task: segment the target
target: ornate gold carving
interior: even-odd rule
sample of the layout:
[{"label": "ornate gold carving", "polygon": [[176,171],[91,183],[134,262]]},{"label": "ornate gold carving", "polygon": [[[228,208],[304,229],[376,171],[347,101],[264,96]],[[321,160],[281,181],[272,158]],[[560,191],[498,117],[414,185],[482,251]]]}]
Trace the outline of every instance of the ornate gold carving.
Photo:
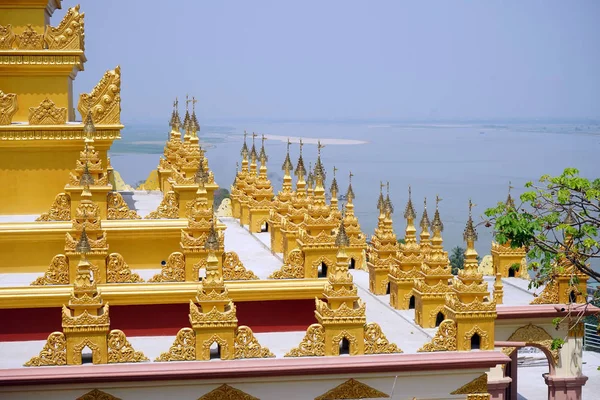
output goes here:
[{"label": "ornate gold carving", "polygon": [[225,252],[223,255],[223,280],[254,280],[259,279],[252,271],[246,270],[243,264],[240,260],[236,252],[230,251],[232,252]]},{"label": "ornate gold carving", "polygon": [[279,270],[272,273],[269,277],[269,279],[300,279],[304,277],[304,253],[299,249],[295,249],[290,251],[285,262]]},{"label": "ornate gold carving", "polygon": [[9,23],[6,27],[0,25],[0,50],[8,50],[12,49],[16,37],[12,29],[12,27]]},{"label": "ornate gold carving", "polygon": [[323,394],[315,398],[315,400],[329,400],[344,399],[385,398],[389,398],[389,395],[371,387],[354,379],[350,379],[343,383]]},{"label": "ornate gold carving", "polygon": [[192,361],[196,360],[196,339],[194,330],[190,328],[181,328],[179,331],[173,344],[168,351],[161,354],[155,361],[161,362],[170,361]]},{"label": "ornate gold carving", "polygon": [[44,276],[38,278],[30,284],[33,286],[44,285],[69,285],[69,262],[67,257],[62,254],[58,255],[54,256],[47,271],[45,272]]},{"label": "ornate gold carving", "polygon": [[121,400],[121,399],[111,395],[107,393],[97,389],[95,389],[77,398],[76,400]]},{"label": "ornate gold carving", "polygon": [[110,220],[135,219],[141,219],[141,218],[134,209],[132,211],[124,200],[121,194],[117,192],[109,192],[107,196],[107,219]]},{"label": "ornate gold carving", "polygon": [[14,115],[18,110],[17,95],[13,93],[5,93],[0,90],[0,125],[9,125],[12,123],[12,119]]},{"label": "ornate gold carving", "polygon": [[118,66],[113,70],[107,71],[99,82],[89,94],[85,93],[81,94],[79,100],[78,109],[83,119],[91,108],[93,120],[96,125],[111,124],[120,124],[120,94],[121,74],[120,67]]},{"label": "ornate gold carving", "polygon": [[549,281],[546,285],[542,291],[539,296],[535,297],[530,304],[559,304],[559,291],[558,289],[559,285],[553,281]]},{"label": "ornate gold carving", "polygon": [[378,354],[401,353],[403,352],[397,345],[389,342],[378,323],[370,323],[364,326],[364,337],[365,343],[364,354]]},{"label": "ornate gold carving", "polygon": [[63,107],[57,107],[55,103],[52,100],[45,98],[38,107],[30,107],[28,120],[30,125],[61,125],[66,123],[67,119],[67,109]]},{"label": "ornate gold carving", "polygon": [[168,191],[164,196],[161,202],[156,211],[149,213],[144,219],[179,219],[179,199],[177,194],[172,191]]},{"label": "ornate gold carving", "polygon": [[160,273],[152,277],[148,282],[181,282],[185,281],[185,257],[182,253],[178,252],[173,252],[169,257],[166,264],[162,268]]},{"label": "ornate gold carving", "polygon": [[43,50],[43,35],[39,34],[32,28],[31,24],[28,24],[26,29],[20,34],[16,36],[16,44],[18,49],[23,50]]},{"label": "ornate gold carving", "polygon": [[246,326],[239,326],[236,331],[235,339],[234,358],[238,359],[245,358],[270,358],[276,356],[267,348],[263,348],[253,334],[252,330]]},{"label": "ornate gold carving", "polygon": [[139,283],[144,281],[137,273],[133,273],[130,269],[128,265],[124,260],[121,254],[117,253],[111,253],[107,258],[107,273],[106,279],[107,283]]},{"label": "ornate gold carving", "polygon": [[[81,130],[58,130],[36,129],[37,130],[17,131],[13,130],[0,132],[0,140],[7,141],[31,141],[35,140],[56,141],[80,141],[85,138]],[[116,140],[121,138],[119,129],[99,129],[93,138],[105,140]],[[2,117],[1,110],[0,112],[0,120]],[[0,102],[0,111],[1,109],[1,100]],[[0,54],[0,62],[2,57]]]},{"label": "ornate gold carving", "polygon": [[198,400],[260,400],[238,389],[236,389],[226,384],[224,384],[199,398]]},{"label": "ornate gold carving", "polygon": [[431,342],[427,343],[417,351],[420,352],[450,351],[457,351],[457,328],[455,320],[444,320],[440,325],[434,337]]},{"label": "ornate gold carving", "polygon": [[38,355],[30,359],[24,366],[36,366],[59,365],[67,365],[66,356],[66,338],[62,332],[53,332],[48,336],[47,341],[43,348]]},{"label": "ornate gold carving", "polygon": [[75,7],[70,8],[58,27],[47,26],[44,36],[44,41],[47,45],[48,49],[59,50],[84,50],[84,14],[79,12],[80,5],[76,5]]},{"label": "ornate gold carving", "polygon": [[469,344],[473,335],[477,334],[480,336],[481,344],[481,348],[484,349],[488,348],[489,344],[489,336],[487,332],[483,330],[477,325],[474,325],[469,331],[464,334],[464,342]]},{"label": "ornate gold carving", "polygon": [[141,352],[135,351],[130,343],[127,339],[125,334],[120,330],[111,330],[107,337],[108,351],[108,363],[116,363],[148,361],[148,358]]},{"label": "ornate gold carving", "polygon": [[[559,355],[559,349],[552,350],[552,345],[553,337],[544,329],[531,323],[527,325],[519,328],[507,339],[510,341],[524,342],[532,346],[545,349],[547,353],[551,354],[552,358],[548,361],[554,362],[552,363],[557,366]],[[513,347],[505,347],[502,351],[509,356],[517,348]]]},{"label": "ornate gold carving", "polygon": [[462,386],[456,390],[450,393],[453,395],[460,394],[488,394],[487,379],[487,375],[485,373],[468,383]]},{"label": "ornate gold carving", "polygon": [[323,326],[319,324],[311,324],[308,328],[305,336],[297,348],[294,348],[287,353],[284,357],[320,356],[325,356],[325,332]]},{"label": "ornate gold carving", "polygon": [[48,212],[41,214],[35,221],[67,221],[71,220],[71,200],[69,195],[64,193],[59,193],[55,198],[53,203]]}]

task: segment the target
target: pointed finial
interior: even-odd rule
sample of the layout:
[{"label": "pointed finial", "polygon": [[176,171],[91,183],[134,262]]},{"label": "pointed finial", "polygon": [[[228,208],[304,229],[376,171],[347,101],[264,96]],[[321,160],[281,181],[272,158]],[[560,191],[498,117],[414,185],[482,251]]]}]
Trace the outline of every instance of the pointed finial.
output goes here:
[{"label": "pointed finial", "polygon": [[243,160],[247,160],[248,156],[249,153],[246,139],[247,137],[247,133],[244,129],[244,140],[242,148],[240,154],[242,156]]},{"label": "pointed finial", "polygon": [[475,204],[473,204],[471,199],[469,199],[469,216],[466,227],[464,231],[463,237],[464,239],[467,243],[476,241],[478,237],[477,233],[474,226],[472,218],[472,209]]},{"label": "pointed finial", "polygon": [[381,212],[384,212],[385,206],[385,201],[383,195],[383,187],[385,186],[381,180],[380,182],[380,192],[377,205],[377,209]]},{"label": "pointed finial", "polygon": [[342,217],[338,231],[335,242],[335,245],[340,248],[344,248],[348,247],[350,243],[345,228],[344,223]]},{"label": "pointed finial", "polygon": [[89,189],[89,186],[94,185],[95,182],[89,170],[88,164],[87,160],[84,166],[84,170],[81,177],[79,183],[81,187],[82,185],[85,189]]},{"label": "pointed finial", "polygon": [[408,220],[413,220],[416,218],[416,214],[412,201],[412,189],[410,184],[408,188],[409,196],[408,202],[405,209],[404,218]]},{"label": "pointed finial", "polygon": [[333,175],[334,179],[336,177],[336,173],[338,170],[334,165],[333,168]]},{"label": "pointed finial", "polygon": [[337,194],[339,190],[339,189],[336,178],[336,171],[338,170],[334,165],[333,170],[333,177],[332,182],[330,187],[330,191],[332,195],[332,198],[335,197],[337,198]]},{"label": "pointed finial", "polygon": [[188,94],[186,94],[186,112],[189,111],[189,102],[190,102]]},{"label": "pointed finial", "polygon": [[193,113],[195,113],[195,104],[196,104],[198,100],[197,101],[193,95],[192,97],[192,101],[191,99],[193,109]]},{"label": "pointed finial", "polygon": [[215,228],[214,218],[211,222],[211,224],[210,228],[205,244],[205,249],[211,251],[218,251],[219,249],[219,238]]},{"label": "pointed finial", "polygon": [[93,138],[95,133],[96,133],[96,129],[93,121],[93,117],[91,111],[92,110],[89,110],[86,116],[85,124],[84,125],[83,130],[84,138],[88,140]]},{"label": "pointed finial", "polygon": [[390,185],[388,180],[386,183],[387,193],[386,191],[385,207],[388,213],[390,213],[390,214],[394,212],[394,207],[390,197]]},{"label": "pointed finial", "polygon": [[173,105],[174,111],[176,111],[178,107],[178,99],[176,96],[175,102],[174,100]]},{"label": "pointed finial", "polygon": [[325,145],[322,145],[320,140],[318,140],[318,155],[319,157],[321,153],[321,149],[325,147]]},{"label": "pointed finial", "polygon": [[511,182],[509,180],[508,193],[508,194],[506,202],[506,207],[509,208],[513,209],[515,208],[515,204],[513,199],[511,195],[511,190],[513,187],[512,185],[511,187]]},{"label": "pointed finial", "polygon": [[87,253],[91,252],[91,248],[85,229],[85,225],[82,230],[80,238],[76,246],[76,251],[84,255],[84,258]]},{"label": "pointed finial", "polygon": [[303,142],[301,137],[299,140],[300,155],[302,155],[302,151],[304,143]]},{"label": "pointed finial", "polygon": [[289,154],[289,150],[291,143],[291,142],[288,136],[287,143],[287,151]]},{"label": "pointed finial", "polygon": [[252,135],[252,147],[250,153],[251,159],[252,157],[252,162],[255,163],[257,157],[255,145],[255,139],[258,135],[257,134],[253,132]]},{"label": "pointed finial", "polygon": [[439,232],[442,232],[444,227],[440,217],[439,210],[439,203],[442,199],[437,194],[436,196],[436,210],[434,216],[434,218],[431,224],[431,227],[434,232],[439,229]]},{"label": "pointed finial", "polygon": [[349,175],[349,184],[346,196],[348,202],[351,203],[352,201],[355,197],[352,186],[352,177],[354,176],[350,170]]},{"label": "pointed finial", "polygon": [[427,200],[425,196],[424,201],[424,209],[422,217],[420,222],[420,226],[423,231],[424,231],[428,230],[431,223],[430,223],[427,212]]}]

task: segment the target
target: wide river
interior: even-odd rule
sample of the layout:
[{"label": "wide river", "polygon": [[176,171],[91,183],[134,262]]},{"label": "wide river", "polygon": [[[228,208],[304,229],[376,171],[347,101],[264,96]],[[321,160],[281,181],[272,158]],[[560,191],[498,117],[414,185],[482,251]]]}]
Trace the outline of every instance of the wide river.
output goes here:
[{"label": "wide river", "polygon": [[[468,202],[470,197],[474,204],[474,220],[479,223],[484,210],[506,199],[509,183],[513,186],[512,194],[517,199],[527,181],[535,181],[544,174],[559,175],[565,167],[577,167],[583,176],[590,178],[600,177],[600,125],[589,123],[569,124],[545,123],[446,124],[328,123],[242,123],[224,121],[202,126],[199,136],[207,151],[210,166],[219,185],[228,189],[233,180],[242,142],[244,130],[267,134],[269,138],[265,143],[268,158],[269,176],[276,190],[281,187],[282,174],[281,167],[285,154],[287,138],[305,138],[303,155],[306,167],[317,158],[316,140],[321,139],[325,146],[322,150],[322,160],[327,172],[327,188],[331,182],[334,166],[338,169],[337,178],[342,194],[346,192],[349,171],[353,173],[352,184],[356,195],[355,204],[356,213],[365,232],[371,235],[377,223],[377,203],[380,181],[389,182],[392,202],[395,208],[394,223],[398,237],[404,237],[405,221],[403,217],[410,184],[419,222],[423,208],[423,199],[427,196],[429,216],[433,218],[436,194],[441,196],[440,211],[444,226],[445,247],[464,246],[462,235],[468,215]],[[168,134],[168,126],[131,124],[122,131],[123,140],[115,143],[111,150],[112,165],[130,185],[146,178],[150,171],[156,167]],[[477,229],[479,237],[476,247],[481,256],[490,254],[492,231],[480,224]],[[298,157],[298,144],[292,144],[291,156],[294,166]],[[260,140],[256,142],[259,151]]]}]

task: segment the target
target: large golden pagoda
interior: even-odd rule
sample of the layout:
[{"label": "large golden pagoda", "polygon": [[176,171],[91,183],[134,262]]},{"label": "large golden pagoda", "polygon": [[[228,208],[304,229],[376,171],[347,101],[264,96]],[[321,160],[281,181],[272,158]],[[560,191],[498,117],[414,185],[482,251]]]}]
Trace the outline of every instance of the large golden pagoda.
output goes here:
[{"label": "large golden pagoda", "polygon": [[473,204],[469,200],[469,216],[463,237],[467,244],[465,254],[464,269],[460,270],[452,285],[452,289],[446,298],[445,315],[446,319],[453,320],[456,327],[456,341],[457,350],[467,351],[473,349],[494,350],[494,325],[496,317],[496,302],[490,299],[487,282],[483,281],[483,275],[478,270],[477,253],[474,247],[477,236],[472,217],[472,210]]},{"label": "large golden pagoda", "polygon": [[273,189],[267,174],[267,164],[268,158],[265,150],[264,143],[266,139],[262,134],[261,147],[259,155],[260,165],[259,174],[255,182],[254,190],[249,203],[249,230],[253,233],[257,233],[268,230],[268,221],[273,200]]},{"label": "large golden pagoda", "polygon": [[288,138],[286,155],[282,167],[284,174],[282,188],[275,197],[268,221],[271,240],[271,250],[276,253],[283,253],[284,240],[282,230],[283,220],[287,217],[289,208],[290,207],[293,195],[293,191],[291,171],[294,169],[290,159],[289,148],[291,143]]},{"label": "large golden pagoda", "polygon": [[304,256],[304,269],[306,278],[327,277],[328,269],[335,264],[335,258],[337,253],[337,249],[335,245],[335,237],[332,233],[337,226],[336,216],[331,213],[330,207],[326,202],[324,185],[325,177],[325,172],[321,160],[321,150],[323,147],[319,140],[318,145],[318,153],[317,160],[315,164],[315,186],[313,200],[309,206],[307,212],[304,217],[304,222],[298,238],[298,245]]},{"label": "large golden pagoda", "polygon": [[[451,269],[447,252],[443,250],[443,241],[442,237],[443,225],[439,212],[439,196],[436,199],[436,209],[433,221],[431,224],[433,235],[431,246],[425,257],[420,271],[422,279],[416,280],[413,292],[415,297],[415,322],[422,327],[427,328],[433,328],[440,325],[445,318],[445,309],[446,295],[450,292],[451,288],[449,282],[452,278]],[[423,218],[421,222],[421,229],[428,232],[429,228],[426,223],[428,219],[425,209]],[[421,235],[421,245],[423,245],[423,239],[429,235]]]},{"label": "large golden pagoda", "polygon": [[383,195],[382,188],[385,186],[380,182],[380,193],[377,206],[379,211],[378,222],[375,232],[371,239],[371,248],[369,252],[369,260],[367,264],[369,271],[369,290],[376,295],[381,295],[389,293],[389,275],[390,271],[397,263],[398,241],[393,229],[393,223],[392,219],[393,209],[393,205],[389,196],[389,183],[387,186],[387,202]]}]

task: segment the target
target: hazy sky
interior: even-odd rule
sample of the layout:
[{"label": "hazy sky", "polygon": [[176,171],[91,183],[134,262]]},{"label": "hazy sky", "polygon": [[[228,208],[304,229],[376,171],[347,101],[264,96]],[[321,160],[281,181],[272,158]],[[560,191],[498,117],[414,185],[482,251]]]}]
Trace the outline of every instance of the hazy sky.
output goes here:
[{"label": "hazy sky", "polygon": [[[600,1],[517,0],[501,1],[299,0],[248,1],[180,0],[159,1],[141,0],[79,0],[85,17],[87,63],[75,82],[75,93],[90,91],[106,70],[122,65],[122,113],[124,121],[168,120],[173,97],[188,94],[198,97],[197,109],[201,118],[366,119],[406,120],[413,119],[592,118],[600,118]],[[68,8],[78,3],[74,0],[64,0],[62,9],[55,12],[52,24],[56,26]]]}]

